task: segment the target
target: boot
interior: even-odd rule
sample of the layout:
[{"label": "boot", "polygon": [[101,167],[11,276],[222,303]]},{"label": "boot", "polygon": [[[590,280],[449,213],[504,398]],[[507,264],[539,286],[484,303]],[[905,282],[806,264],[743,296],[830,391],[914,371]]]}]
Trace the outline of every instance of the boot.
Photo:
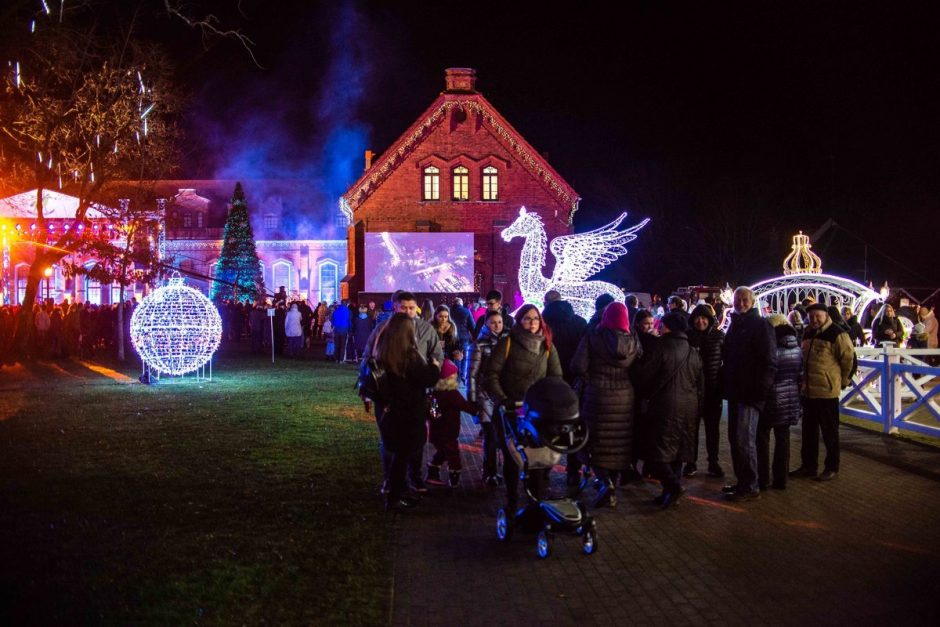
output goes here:
[{"label": "boot", "polygon": [[459,470],[453,471],[453,470],[449,472],[449,484],[450,488],[455,489],[459,487],[460,481],[460,477],[461,471]]},{"label": "boot", "polygon": [[444,483],[441,479],[440,473],[441,471],[441,466],[433,464],[428,464],[427,469],[427,476],[426,483],[433,485],[444,485]]}]

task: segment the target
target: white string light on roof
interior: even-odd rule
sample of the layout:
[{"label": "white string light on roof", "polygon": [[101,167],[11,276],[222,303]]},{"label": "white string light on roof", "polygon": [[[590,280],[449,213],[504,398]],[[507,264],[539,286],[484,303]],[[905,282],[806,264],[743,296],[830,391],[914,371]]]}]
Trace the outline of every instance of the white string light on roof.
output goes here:
[{"label": "white string light on roof", "polygon": [[198,291],[183,284],[183,278],[172,278],[167,285],[156,290],[143,299],[131,318],[130,331],[132,342],[144,362],[151,370],[172,375],[180,375],[197,370],[209,362],[220,343],[222,331],[221,318],[214,304]]},{"label": "white string light on roof", "polygon": [[[500,233],[506,243],[517,237],[523,237],[525,241],[522,251],[519,270],[519,286],[526,303],[530,303],[542,308],[545,293],[551,290],[559,291],[563,300],[569,301],[577,315],[587,318],[593,316],[595,299],[604,294],[610,294],[616,301],[623,302],[625,297],[623,291],[615,285],[602,281],[588,279],[627,252],[625,245],[636,239],[636,233],[648,223],[649,219],[623,230],[617,230],[627,214],[623,213],[616,219],[603,227],[584,233],[556,237],[549,246],[541,216],[522,207],[516,220]],[[549,247],[556,259],[553,276],[547,279],[542,273]]]}]

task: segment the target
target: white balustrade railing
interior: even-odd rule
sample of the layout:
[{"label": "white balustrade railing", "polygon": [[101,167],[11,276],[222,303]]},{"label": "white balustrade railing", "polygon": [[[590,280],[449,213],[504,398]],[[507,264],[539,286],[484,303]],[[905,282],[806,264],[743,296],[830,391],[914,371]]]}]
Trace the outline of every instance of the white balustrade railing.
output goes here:
[{"label": "white balustrade railing", "polygon": [[940,358],[940,349],[900,349],[889,345],[878,348],[856,348],[858,370],[850,386],[843,390],[840,399],[840,410],[843,414],[881,424],[885,433],[894,433],[905,430],[940,438],[940,367],[931,366],[925,358],[932,357]]}]

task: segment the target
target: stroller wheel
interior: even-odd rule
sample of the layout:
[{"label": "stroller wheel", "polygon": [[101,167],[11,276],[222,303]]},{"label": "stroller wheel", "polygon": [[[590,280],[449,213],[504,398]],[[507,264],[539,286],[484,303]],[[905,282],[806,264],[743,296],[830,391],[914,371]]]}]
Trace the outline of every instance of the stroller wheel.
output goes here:
[{"label": "stroller wheel", "polygon": [[582,550],[585,555],[590,555],[596,552],[598,547],[596,524],[593,521],[584,531],[582,538]]},{"label": "stroller wheel", "polygon": [[512,533],[512,521],[506,509],[500,508],[497,514],[496,531],[497,539],[501,542],[507,542],[511,539]]},{"label": "stroller wheel", "polygon": [[551,555],[552,547],[552,537],[546,530],[542,530],[538,533],[537,540],[537,554],[540,559],[546,559]]}]

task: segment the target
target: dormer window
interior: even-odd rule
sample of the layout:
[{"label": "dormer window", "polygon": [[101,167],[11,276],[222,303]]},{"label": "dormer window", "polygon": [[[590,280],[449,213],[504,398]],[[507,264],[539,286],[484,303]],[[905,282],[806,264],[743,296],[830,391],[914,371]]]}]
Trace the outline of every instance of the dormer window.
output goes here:
[{"label": "dormer window", "polygon": [[465,201],[469,199],[469,172],[467,168],[462,166],[459,166],[453,169],[453,200],[458,201]]},{"label": "dormer window", "polygon": [[498,173],[498,169],[492,166],[488,166],[483,169],[482,188],[482,197],[484,201],[493,201],[498,200],[499,196]]},{"label": "dormer window", "polygon": [[277,229],[278,223],[277,216],[273,214],[265,214],[263,221],[263,225],[265,229]]},{"label": "dormer window", "polygon": [[440,200],[440,172],[438,168],[434,166],[426,166],[423,171],[423,200]]}]

